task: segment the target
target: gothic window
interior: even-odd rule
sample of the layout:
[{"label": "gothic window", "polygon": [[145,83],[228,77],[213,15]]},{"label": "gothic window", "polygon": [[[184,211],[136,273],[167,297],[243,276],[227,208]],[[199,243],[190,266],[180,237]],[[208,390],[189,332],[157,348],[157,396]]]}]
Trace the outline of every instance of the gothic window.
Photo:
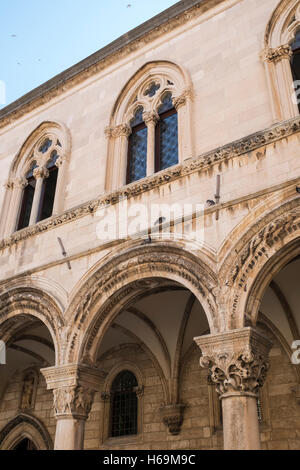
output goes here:
[{"label": "gothic window", "polygon": [[20,214],[18,223],[17,230],[27,227],[29,223],[31,211],[35,190],[36,185],[36,181],[33,175],[33,171],[37,166],[35,160],[32,164],[30,169],[25,176],[26,180],[26,185],[23,191],[23,196],[22,198]]},{"label": "gothic window", "polygon": [[111,428],[110,437],[117,437],[137,434],[138,412],[138,401],[136,391],[138,384],[135,375],[127,370],[119,373],[113,381],[111,389]]},{"label": "gothic window", "polygon": [[173,105],[171,93],[167,93],[163,98],[162,103],[158,110],[159,119],[156,125],[155,136],[155,157],[156,161],[155,170],[158,171],[163,170],[178,163],[178,123],[177,112]]},{"label": "gothic window", "polygon": [[145,123],[143,119],[143,108],[140,107],[136,110],[135,115],[131,122],[131,134],[129,138],[128,154],[127,171],[127,183],[130,183],[140,179],[146,176],[147,168],[147,128]]},{"label": "gothic window", "polygon": [[185,71],[170,62],[159,61],[147,64],[127,83],[114,107],[109,126],[105,130],[105,134],[108,139],[108,161],[106,179],[106,191],[114,190],[125,184],[131,183],[180,163],[193,156],[192,127],[191,117],[192,109],[192,88],[190,79]]},{"label": "gothic window", "polygon": [[23,178],[23,191],[17,228],[19,230],[45,219],[51,216],[53,212],[56,190],[59,169],[58,166],[61,149],[61,145],[59,141],[53,139],[47,138],[34,148],[33,153],[37,159],[31,165],[30,169],[25,175],[25,181]]},{"label": "gothic window", "polygon": [[[294,87],[297,92],[298,89],[299,90],[300,84],[300,32],[299,30],[295,37],[295,39],[292,45],[291,46],[292,51],[291,64],[292,71],[294,83]],[[300,113],[300,98],[298,90],[297,96],[298,105],[299,111]]]}]

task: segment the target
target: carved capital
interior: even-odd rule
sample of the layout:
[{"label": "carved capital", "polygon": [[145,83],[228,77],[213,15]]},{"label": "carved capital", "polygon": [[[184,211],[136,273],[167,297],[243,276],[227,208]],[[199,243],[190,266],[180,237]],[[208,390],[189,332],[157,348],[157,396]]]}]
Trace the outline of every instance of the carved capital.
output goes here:
[{"label": "carved capital", "polygon": [[55,389],[53,392],[54,394],[54,409],[56,418],[65,417],[72,417],[78,419],[87,419],[92,406],[95,391],[89,388],[80,385],[76,386],[72,386]]},{"label": "carved capital", "polygon": [[3,184],[5,185],[3,185],[5,189],[9,190],[13,190],[14,186],[14,181],[13,179],[9,179]]},{"label": "carved capital", "polygon": [[45,167],[41,167],[34,168],[33,175],[35,179],[39,179],[40,178],[45,179],[49,177],[49,170]]},{"label": "carved capital", "polygon": [[216,384],[217,392],[222,396],[232,393],[238,393],[242,395],[257,395],[259,388],[263,386],[269,366],[268,355],[272,343],[259,332],[250,327],[242,329],[200,337],[194,339],[202,351],[202,356],[200,359],[200,366],[209,368],[210,379]]},{"label": "carved capital", "polygon": [[172,101],[175,108],[177,110],[182,106],[186,105],[187,101],[187,100],[191,100],[193,95],[192,94],[192,90],[190,89],[186,89],[180,96],[172,98]]},{"label": "carved capital", "polygon": [[24,177],[20,177],[13,180],[13,188],[15,188],[24,189],[28,184],[28,180]]},{"label": "carved capital", "polygon": [[264,61],[269,62],[273,62],[275,63],[283,59],[287,59],[289,60],[292,55],[292,50],[289,44],[286,44],[273,49],[271,48],[266,49],[262,52],[261,56],[263,60]]},{"label": "carved capital", "polygon": [[105,134],[107,138],[117,138],[122,136],[129,137],[132,131],[130,126],[127,124],[120,124],[120,125],[113,127],[106,127],[105,130]]},{"label": "carved capital", "polygon": [[65,158],[64,158],[60,156],[56,161],[55,164],[55,166],[59,167],[58,168],[62,167],[65,161]]},{"label": "carved capital", "polygon": [[157,112],[156,111],[152,111],[150,112],[144,112],[143,114],[143,118],[146,125],[148,125],[151,123],[153,123],[155,125],[159,120],[159,116]]},{"label": "carved capital", "polygon": [[41,369],[42,374],[44,375],[47,385],[47,389],[52,389],[54,394],[54,406],[56,417],[72,417],[80,419],[87,419],[93,400],[94,392],[99,390],[102,383],[106,376],[104,372],[85,365],[73,364],[66,365]]},{"label": "carved capital", "polygon": [[171,405],[167,405],[160,408],[160,410],[164,424],[168,427],[169,431],[172,435],[177,435],[180,433],[181,427],[183,420],[183,414],[185,406],[186,405],[180,404],[175,404]]}]

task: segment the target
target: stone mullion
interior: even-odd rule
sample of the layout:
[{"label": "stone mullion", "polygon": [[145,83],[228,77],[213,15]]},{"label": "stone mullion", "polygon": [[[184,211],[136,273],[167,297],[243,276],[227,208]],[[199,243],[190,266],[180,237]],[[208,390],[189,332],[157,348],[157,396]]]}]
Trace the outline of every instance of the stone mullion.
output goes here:
[{"label": "stone mullion", "polygon": [[268,354],[271,347],[270,341],[251,327],[200,337],[194,339],[203,353],[199,363],[203,367],[208,367],[211,381],[216,384],[216,388],[222,402],[224,443],[224,450],[252,450],[260,448],[259,426],[257,412],[257,400],[259,388],[263,386],[268,368]]},{"label": "stone mullion", "polygon": [[105,129],[105,133],[107,138],[112,140],[113,148],[112,155],[115,155],[116,157],[113,161],[114,165],[111,169],[111,182],[110,186],[112,191],[126,184],[127,168],[128,139],[131,133],[131,128],[127,123],[113,127],[109,127]]},{"label": "stone mullion", "polygon": [[41,199],[43,185],[44,179],[48,177],[49,176],[49,172],[46,168],[42,167],[39,167],[34,170],[33,174],[36,180],[36,185],[33,200],[30,217],[29,224],[29,226],[33,225],[37,222]]},{"label": "stone mullion", "polygon": [[55,164],[58,168],[58,172],[56,188],[52,214],[55,215],[59,214],[63,209],[63,204],[64,200],[63,195],[64,187],[64,181],[66,180],[66,176],[67,162],[65,158],[59,157],[56,162]]},{"label": "stone mullion", "polygon": [[147,112],[143,114],[143,118],[145,123],[147,127],[147,155],[146,176],[150,176],[155,173],[155,131],[156,125],[159,120],[159,115],[155,112]]}]

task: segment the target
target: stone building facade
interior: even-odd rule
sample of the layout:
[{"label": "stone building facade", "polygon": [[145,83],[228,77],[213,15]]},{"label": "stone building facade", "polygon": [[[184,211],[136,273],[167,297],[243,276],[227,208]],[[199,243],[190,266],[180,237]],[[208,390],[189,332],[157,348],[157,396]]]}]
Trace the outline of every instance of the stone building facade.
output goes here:
[{"label": "stone building facade", "polygon": [[[297,101],[298,46],[300,25],[300,0],[183,0],[0,111],[0,340],[5,343],[6,363],[0,366],[0,449],[300,449],[300,374],[297,351],[299,336],[300,205],[299,112]],[[184,218],[178,209],[178,204],[190,209]]]}]

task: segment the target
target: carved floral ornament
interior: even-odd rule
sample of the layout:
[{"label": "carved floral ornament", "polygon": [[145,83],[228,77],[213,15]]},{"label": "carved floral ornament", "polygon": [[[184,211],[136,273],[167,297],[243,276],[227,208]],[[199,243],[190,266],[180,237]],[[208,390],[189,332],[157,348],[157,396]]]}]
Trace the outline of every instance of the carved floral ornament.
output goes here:
[{"label": "carved floral ornament", "polygon": [[194,339],[202,351],[202,356],[200,359],[200,366],[209,369],[210,380],[216,384],[216,388],[221,397],[226,394],[237,393],[244,395],[257,395],[259,388],[263,386],[269,366],[268,354],[272,344],[269,340],[260,333],[251,328],[244,328],[239,330],[235,330],[215,335],[209,335],[196,338]]},{"label": "carved floral ornament", "polygon": [[290,45],[289,44],[285,44],[280,46],[276,48],[268,48],[263,51],[261,55],[262,59],[265,61],[270,62],[274,62],[274,63],[279,61],[285,59],[289,60],[291,58],[292,54],[292,50]]},{"label": "carved floral ornament", "polygon": [[56,417],[57,418],[64,416],[68,416],[79,419],[87,419],[91,409],[93,401],[95,391],[89,388],[80,385],[76,386],[72,386],[55,389],[53,392],[54,394],[54,409]]}]

